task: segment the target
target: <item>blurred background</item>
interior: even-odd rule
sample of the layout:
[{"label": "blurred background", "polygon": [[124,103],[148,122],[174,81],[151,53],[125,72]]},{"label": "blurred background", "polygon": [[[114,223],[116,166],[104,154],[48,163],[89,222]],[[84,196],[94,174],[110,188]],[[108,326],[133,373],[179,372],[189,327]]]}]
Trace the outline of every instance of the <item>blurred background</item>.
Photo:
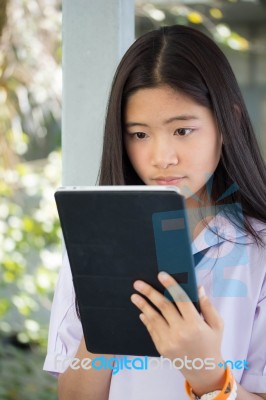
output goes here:
[{"label": "blurred background", "polygon": [[[62,16],[62,5],[60,0],[0,0],[0,400],[45,400],[56,399],[56,379],[41,371],[46,350],[49,316],[54,288],[61,261],[61,236],[53,196],[54,191],[61,183],[61,101],[62,97],[61,64],[62,40],[61,36]],[[226,54],[234,70],[246,101],[262,152],[266,157],[266,0],[186,0],[182,1],[168,0],[155,0],[151,1],[135,0],[136,37],[161,25],[184,24],[201,30],[213,38]]]}]

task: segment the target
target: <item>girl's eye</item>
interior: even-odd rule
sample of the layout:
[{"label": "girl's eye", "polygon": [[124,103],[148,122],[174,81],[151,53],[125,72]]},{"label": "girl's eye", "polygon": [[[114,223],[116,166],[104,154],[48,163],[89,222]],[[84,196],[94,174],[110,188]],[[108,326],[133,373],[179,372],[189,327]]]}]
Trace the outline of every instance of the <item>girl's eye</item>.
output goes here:
[{"label": "girl's eye", "polygon": [[190,134],[191,132],[192,134],[193,129],[191,128],[179,128],[174,132],[176,133],[180,136],[186,136]]},{"label": "girl's eye", "polygon": [[143,132],[136,132],[134,133],[130,133],[130,136],[135,137],[140,140],[141,140],[146,138],[146,134]]}]

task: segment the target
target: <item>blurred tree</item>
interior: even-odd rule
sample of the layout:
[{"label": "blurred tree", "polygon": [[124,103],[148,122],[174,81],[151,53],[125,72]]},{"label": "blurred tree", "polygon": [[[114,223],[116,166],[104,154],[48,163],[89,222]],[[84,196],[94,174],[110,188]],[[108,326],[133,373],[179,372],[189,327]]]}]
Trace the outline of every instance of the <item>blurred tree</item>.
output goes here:
[{"label": "blurred tree", "polygon": [[[0,0],[0,200],[0,340],[5,345],[0,344],[0,398],[4,400],[28,400],[36,398],[46,400],[56,398],[56,381],[42,372],[43,354],[47,341],[47,331],[52,297],[58,268],[61,262],[60,228],[53,198],[54,189],[60,184],[61,174],[60,132],[61,89],[61,0]],[[24,349],[15,349],[14,344]],[[25,349],[30,349],[26,358]]]},{"label": "blurred tree", "polygon": [[1,13],[0,72],[0,158],[2,166],[8,167],[19,161],[22,155],[27,160],[44,158],[56,147],[60,147],[60,118],[61,96],[61,6],[58,0],[49,1],[41,0],[16,1],[12,0],[6,1],[1,0]]},{"label": "blurred tree", "polygon": [[0,333],[11,335],[16,334],[19,341],[26,343],[35,342],[45,345],[47,338],[47,325],[54,286],[58,268],[61,260],[59,224],[53,198],[54,189],[60,184],[61,173],[60,138],[61,88],[61,4],[59,0],[0,0],[0,187]]},{"label": "blurred tree", "polygon": [[0,37],[1,37],[3,29],[6,23],[6,9],[8,0],[0,0]]}]

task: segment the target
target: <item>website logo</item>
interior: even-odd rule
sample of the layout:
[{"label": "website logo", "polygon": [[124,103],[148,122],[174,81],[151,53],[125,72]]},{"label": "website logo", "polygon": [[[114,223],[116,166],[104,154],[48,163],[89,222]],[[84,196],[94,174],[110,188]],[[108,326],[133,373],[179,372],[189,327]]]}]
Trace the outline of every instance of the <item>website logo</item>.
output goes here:
[{"label": "website logo", "polygon": [[92,369],[97,370],[108,369],[112,370],[112,374],[115,375],[123,370],[159,370],[165,367],[177,370],[185,369],[192,370],[202,370],[200,369],[212,370],[218,367],[226,369],[227,364],[232,370],[236,369],[238,370],[242,369],[249,370],[249,362],[246,360],[227,360],[222,363],[216,364],[214,358],[204,358],[206,359],[196,358],[192,360],[185,356],[185,358],[176,358],[173,360],[163,357],[150,357],[146,356],[142,357],[132,357],[128,356],[110,357],[100,356],[93,359],[87,358],[80,359],[76,357],[63,357],[60,355],[55,355],[54,365],[56,370],[65,371],[68,367],[74,370],[80,370],[78,369],[88,370]]}]

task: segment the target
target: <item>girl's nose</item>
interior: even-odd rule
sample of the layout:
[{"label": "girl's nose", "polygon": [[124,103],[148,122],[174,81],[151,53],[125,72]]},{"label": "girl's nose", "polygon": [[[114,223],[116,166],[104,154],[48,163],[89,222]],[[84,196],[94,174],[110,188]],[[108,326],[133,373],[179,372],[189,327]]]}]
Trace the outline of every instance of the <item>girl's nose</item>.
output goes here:
[{"label": "girl's nose", "polygon": [[176,149],[174,148],[172,143],[168,143],[165,141],[159,141],[153,145],[151,161],[153,166],[164,169],[171,165],[177,165],[179,161],[178,160]]}]

